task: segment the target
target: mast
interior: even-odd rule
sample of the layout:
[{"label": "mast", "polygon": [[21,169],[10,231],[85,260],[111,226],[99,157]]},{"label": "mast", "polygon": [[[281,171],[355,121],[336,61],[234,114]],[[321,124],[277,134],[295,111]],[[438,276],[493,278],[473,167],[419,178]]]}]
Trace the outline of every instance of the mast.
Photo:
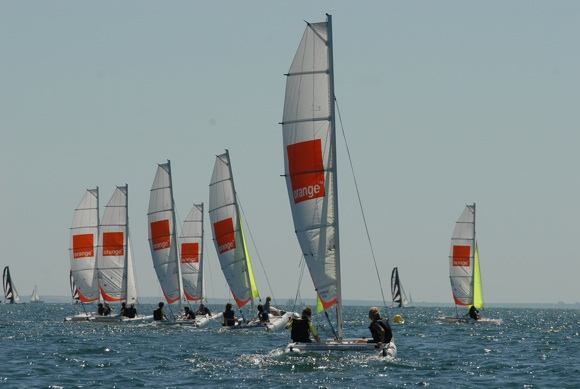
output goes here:
[{"label": "mast", "polygon": [[201,213],[201,238],[199,244],[200,245],[199,254],[200,255],[198,272],[201,272],[201,286],[200,295],[201,297],[200,302],[204,303],[203,302],[205,298],[205,289],[204,268],[205,256],[203,255],[204,251],[204,203],[202,202],[200,207]]},{"label": "mast", "polygon": [[176,255],[177,267],[178,275],[179,295],[179,299],[178,306],[181,311],[183,296],[183,283],[182,276],[178,243],[177,236],[176,232],[177,228],[175,212],[175,205],[173,193],[172,176],[171,169],[170,160],[167,160],[169,177],[169,184],[171,203],[172,212],[171,213],[172,216],[173,230],[171,233],[171,238],[176,246],[175,248],[177,252]]},{"label": "mast", "polygon": [[337,299],[337,335],[339,342],[343,337],[342,299],[341,292],[340,250],[339,227],[338,192],[337,173],[336,138],[335,104],[334,83],[333,50],[332,25],[332,16],[326,13],[327,17],[328,49],[329,83],[329,94],[331,135],[332,165],[333,177],[332,181],[334,197],[333,205],[334,211],[334,217],[336,261],[336,277],[337,283],[336,287]]}]

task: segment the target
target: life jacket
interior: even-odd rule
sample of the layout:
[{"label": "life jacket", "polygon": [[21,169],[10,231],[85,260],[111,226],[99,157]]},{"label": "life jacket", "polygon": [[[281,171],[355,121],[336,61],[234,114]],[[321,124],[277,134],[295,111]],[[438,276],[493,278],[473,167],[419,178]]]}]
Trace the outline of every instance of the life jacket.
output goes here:
[{"label": "life jacket", "polygon": [[378,326],[382,327],[385,332],[385,337],[384,342],[387,343],[392,339],[392,331],[388,322],[386,319],[378,319],[380,320],[373,321],[369,327],[369,329],[371,332],[374,342],[377,343],[381,341],[380,338],[380,334],[375,325],[380,325]]},{"label": "life jacket", "polygon": [[305,318],[299,319],[293,319],[292,324],[291,335],[291,339],[295,342],[311,342],[309,328],[309,319]]},{"label": "life jacket", "polygon": [[235,314],[233,310],[225,310],[224,312],[223,310],[224,324],[226,326],[231,326],[235,325]]},{"label": "life jacket", "polygon": [[162,310],[161,308],[158,308],[154,310],[153,315],[154,320],[161,320],[163,319]]}]

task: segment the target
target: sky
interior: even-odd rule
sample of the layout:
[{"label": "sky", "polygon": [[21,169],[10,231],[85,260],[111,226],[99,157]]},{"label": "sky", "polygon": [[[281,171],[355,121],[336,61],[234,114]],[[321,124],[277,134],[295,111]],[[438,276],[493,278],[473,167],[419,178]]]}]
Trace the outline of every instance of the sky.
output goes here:
[{"label": "sky", "polygon": [[[99,187],[103,208],[117,185],[129,185],[129,214],[140,296],[161,297],[147,241],[147,212],[150,190],[158,163],[171,160],[178,221],[183,221],[193,203],[206,202],[215,156],[229,149],[237,191],[251,238],[250,249],[261,297],[271,295],[281,303],[298,292],[304,300],[315,296],[308,276],[300,282],[300,249],[294,232],[283,171],[281,124],[285,77],[307,22],[325,21],[326,13],[333,15],[335,92],[357,182],[372,247],[366,234],[342,133],[338,134],[338,167],[343,299],[390,301],[390,272],[398,266],[404,289],[417,302],[452,302],[448,270],[449,241],[457,219],[467,204],[477,203],[476,225],[485,303],[574,303],[580,301],[580,255],[576,247],[580,230],[580,182],[578,176],[580,136],[580,3],[576,1],[374,1],[358,2],[336,1],[108,1],[92,2],[0,1],[0,266],[9,266],[19,294],[26,297],[37,283],[41,295],[69,296],[69,233],[74,211],[87,188]],[[214,247],[206,214],[206,289],[209,299],[229,297]]]}]

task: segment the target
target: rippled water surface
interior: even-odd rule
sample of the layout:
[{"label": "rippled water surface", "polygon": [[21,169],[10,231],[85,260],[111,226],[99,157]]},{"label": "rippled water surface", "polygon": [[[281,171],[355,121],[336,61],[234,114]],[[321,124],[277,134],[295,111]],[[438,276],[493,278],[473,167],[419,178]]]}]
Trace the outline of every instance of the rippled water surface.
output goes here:
[{"label": "rippled water surface", "polygon": [[[64,317],[76,313],[77,307],[66,304],[0,304],[0,386],[8,388],[41,387],[67,388],[108,387],[253,387],[257,386],[292,387],[303,385],[310,387],[484,387],[505,388],[580,387],[580,312],[576,310],[542,309],[486,309],[485,316],[502,319],[501,324],[437,324],[436,317],[454,314],[453,308],[430,308],[388,309],[387,315],[403,314],[405,324],[392,324],[398,350],[397,360],[387,362],[370,355],[349,353],[326,353],[292,356],[282,353],[289,338],[289,332],[271,333],[241,330],[224,332],[217,322],[204,329],[176,326],[157,326],[149,324],[104,324],[63,322]],[[345,311],[345,332],[347,336],[368,336],[367,307],[346,306]],[[322,336],[330,337],[329,328],[319,315],[313,320]],[[140,311],[152,311],[154,306],[142,305]],[[217,311],[223,307],[209,306]]]}]

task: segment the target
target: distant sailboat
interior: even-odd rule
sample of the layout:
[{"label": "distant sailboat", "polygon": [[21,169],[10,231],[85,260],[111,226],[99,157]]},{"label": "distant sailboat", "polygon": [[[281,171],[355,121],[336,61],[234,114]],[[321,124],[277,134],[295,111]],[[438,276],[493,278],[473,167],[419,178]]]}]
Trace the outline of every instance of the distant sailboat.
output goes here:
[{"label": "distant sailboat", "polygon": [[[452,294],[456,308],[456,317],[451,316],[441,317],[438,320],[442,322],[463,322],[471,320],[468,315],[460,315],[457,309],[457,307],[468,307],[483,308],[484,304],[483,299],[479,257],[475,231],[476,211],[476,207],[474,203],[473,205],[467,205],[456,223],[454,231],[451,240],[451,245],[449,259],[449,271]],[[478,322],[499,322],[495,319],[480,318]]]},{"label": "distant sailboat", "polygon": [[376,344],[369,344],[363,339],[349,339],[343,337],[343,325],[339,230],[335,99],[334,88],[332,19],[328,14],[326,22],[308,23],[287,75],[282,127],[285,176],[296,235],[313,281],[319,303],[326,310],[336,306],[336,333],[334,339],[325,339],[320,343],[289,343],[285,352],[324,351],[355,351],[376,353],[382,356],[393,357],[397,354],[394,341],[376,348]]},{"label": "distant sailboat", "polygon": [[78,292],[74,278],[71,270],[69,274],[69,282],[70,286],[71,296],[74,302],[75,303],[79,303],[80,298]]},{"label": "distant sailboat", "polygon": [[42,301],[39,294],[38,295],[38,290],[37,285],[35,285],[31,296],[30,302],[33,303],[44,303],[44,301]]},{"label": "distant sailboat", "polygon": [[398,268],[396,267],[392,270],[391,278],[391,283],[392,301],[400,308],[406,307],[409,303],[408,301],[399,276]]},{"label": "distant sailboat", "polygon": [[3,273],[3,282],[4,296],[7,301],[12,304],[20,302],[20,298],[18,293],[13,282],[8,266],[5,266]]}]

